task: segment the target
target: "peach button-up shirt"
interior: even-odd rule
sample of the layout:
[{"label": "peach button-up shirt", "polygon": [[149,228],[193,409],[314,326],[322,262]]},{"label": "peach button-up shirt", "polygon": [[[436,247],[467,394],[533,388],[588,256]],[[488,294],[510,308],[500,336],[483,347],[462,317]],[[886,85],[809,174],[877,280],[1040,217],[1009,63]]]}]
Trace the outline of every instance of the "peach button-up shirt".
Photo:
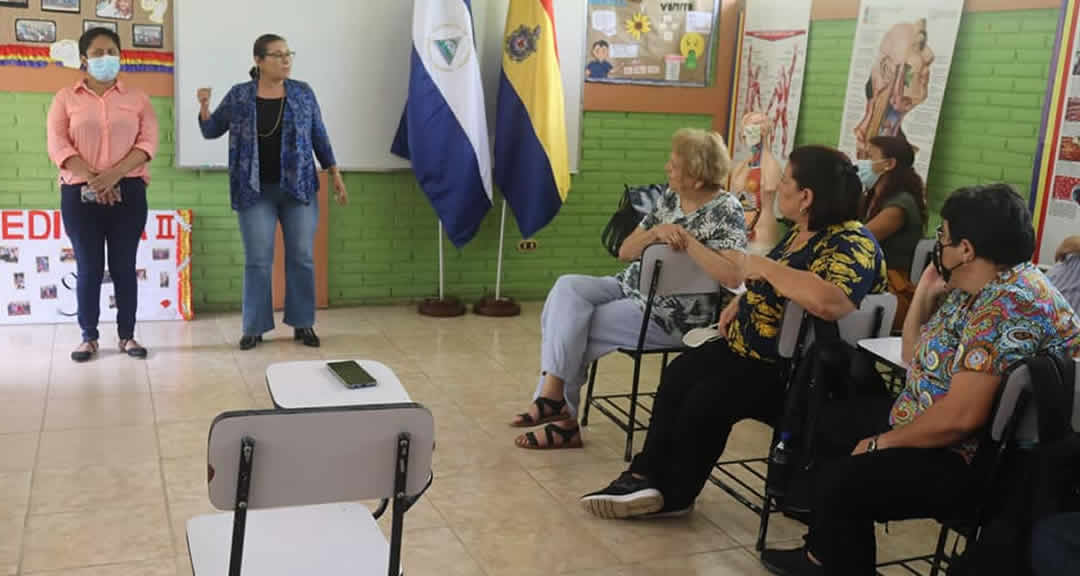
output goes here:
[{"label": "peach button-up shirt", "polygon": [[[50,158],[60,169],[60,181],[64,184],[80,184],[82,179],[63,167],[64,162],[77,155],[82,157],[96,173],[104,172],[122,160],[134,149],[141,149],[152,159],[157,152],[159,131],[157,118],[147,94],[140,90],[127,87],[119,80],[100,97],[81,81],[72,87],[62,89],[55,96],[49,111],[47,123],[48,151]],[[141,178],[149,184],[149,163],[144,163],[125,176]]]}]

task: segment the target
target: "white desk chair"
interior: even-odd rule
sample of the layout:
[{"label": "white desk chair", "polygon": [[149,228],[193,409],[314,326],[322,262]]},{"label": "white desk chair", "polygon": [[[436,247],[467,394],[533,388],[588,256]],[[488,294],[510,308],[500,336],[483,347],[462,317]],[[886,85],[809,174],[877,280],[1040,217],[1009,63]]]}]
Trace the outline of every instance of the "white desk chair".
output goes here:
[{"label": "white desk chair", "polygon": [[[399,576],[404,514],[430,485],[434,429],[433,417],[427,409],[417,404],[344,407],[227,412],[218,416],[211,426],[208,451],[209,497],[214,508],[233,512],[195,517],[187,522],[187,539],[195,576],[357,575]],[[390,498],[394,501],[389,544],[376,525],[377,516],[356,501]]]},{"label": "white desk chair", "polygon": [[[652,244],[644,250],[641,260],[639,291],[646,300],[644,314],[637,344],[634,348],[619,348],[619,352],[630,356],[634,361],[634,369],[631,394],[592,395],[599,361],[594,361],[590,369],[581,422],[581,426],[588,426],[590,406],[594,406],[608,417],[626,433],[624,460],[630,462],[634,432],[648,430],[648,421],[640,423],[637,417],[640,373],[642,357],[647,354],[662,354],[661,376],[669,354],[686,351],[688,347],[681,345],[663,348],[647,348],[645,341],[655,297],[718,294],[721,285],[703,270],[687,253],[673,250],[665,244]],[[622,409],[621,400],[628,400],[628,410]],[[651,413],[646,406],[640,406],[641,410]],[[639,395],[655,397],[654,392]]]},{"label": "white desk chair", "polygon": [[922,239],[917,244],[913,254],[910,276],[910,280],[912,284],[917,286],[926,267],[930,265],[931,261],[931,256],[935,243],[935,239]]}]

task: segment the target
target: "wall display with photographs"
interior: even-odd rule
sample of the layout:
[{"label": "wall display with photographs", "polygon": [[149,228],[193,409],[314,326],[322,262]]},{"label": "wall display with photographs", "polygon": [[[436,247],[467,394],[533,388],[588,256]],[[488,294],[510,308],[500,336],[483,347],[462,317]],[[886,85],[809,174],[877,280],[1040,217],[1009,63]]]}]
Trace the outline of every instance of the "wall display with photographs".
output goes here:
[{"label": "wall display with photographs", "polygon": [[1035,261],[1040,264],[1052,264],[1058,247],[1064,239],[1080,230],[1080,0],[1066,0],[1063,4],[1047,93],[1048,106],[1044,107],[1042,124],[1032,181],[1030,200],[1037,235]]},{"label": "wall display with photographs", "polygon": [[161,48],[164,44],[163,31],[163,27],[159,25],[133,24],[133,46],[137,47],[152,48]]},{"label": "wall display with photographs", "polygon": [[80,4],[80,0],[41,0],[41,9],[44,11],[59,12],[78,13],[81,11]]},{"label": "wall display with photographs", "polygon": [[102,27],[116,32],[120,37],[122,49],[121,71],[126,73],[155,72],[172,74],[174,68],[172,34],[172,6],[168,0],[0,0],[0,30],[0,66],[14,66],[22,68],[38,69],[56,66],[77,66],[77,56],[71,57],[72,48],[84,32],[95,27]]},{"label": "wall display with photographs", "polygon": [[118,27],[117,22],[100,20],[83,20],[83,32],[96,28],[104,28],[116,32],[118,31]]},{"label": "wall display with photographs", "polygon": [[678,2],[654,0],[639,0],[635,2],[613,2],[609,0],[588,0],[587,37],[588,61],[585,67],[585,81],[705,86],[709,78],[719,5],[718,0],[701,0]]},{"label": "wall display with photographs", "polygon": [[101,0],[96,4],[95,15],[100,18],[105,18],[121,20],[132,20],[134,13],[134,6],[135,0]]},{"label": "wall display with photographs", "polygon": [[[74,254],[63,228],[59,210],[0,210],[0,325],[76,322],[77,312],[75,291],[78,281]],[[139,295],[138,319],[142,321],[163,320],[188,320],[192,319],[190,262],[192,212],[188,210],[165,211],[151,210],[137,256],[136,273]],[[114,285],[110,279],[103,282],[101,293],[101,321],[115,323]]]},{"label": "wall display with photographs", "polygon": [[52,43],[57,41],[57,26],[55,22],[50,20],[26,19],[15,19],[15,26],[14,35],[17,41],[21,42],[36,43]]}]

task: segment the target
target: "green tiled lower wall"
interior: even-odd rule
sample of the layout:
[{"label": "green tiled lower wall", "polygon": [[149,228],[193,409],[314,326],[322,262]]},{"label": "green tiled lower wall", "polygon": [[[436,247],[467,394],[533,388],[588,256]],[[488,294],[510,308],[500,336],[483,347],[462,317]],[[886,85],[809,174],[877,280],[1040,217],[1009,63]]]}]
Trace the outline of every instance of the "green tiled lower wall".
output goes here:
[{"label": "green tiled lower wall", "polygon": [[[950,190],[965,184],[1005,179],[1027,195],[1057,18],[1056,10],[966,14],[962,23],[928,181],[933,212]],[[567,202],[555,222],[537,236],[538,249],[524,254],[516,250],[519,237],[512,217],[508,217],[503,293],[523,300],[543,298],[557,276],[569,272],[593,274],[613,272],[620,267],[600,246],[599,233],[619,200],[623,183],[661,182],[671,133],[682,126],[708,127],[713,119],[702,116],[585,112],[583,125],[582,160]],[[437,280],[437,220],[410,173],[350,173],[346,175],[352,203],[330,208],[330,298],[333,305],[411,300],[434,294]],[[227,181],[224,174],[173,169],[172,99],[153,100],[163,129],[160,153],[154,162],[149,198],[152,208],[192,208],[195,212],[193,285],[197,311],[238,308],[244,255],[235,218],[229,207]],[[58,207],[55,172],[45,153],[45,115],[50,95],[0,92],[0,208]],[[837,142],[855,25],[853,21],[819,21],[812,24],[797,144]],[[500,201],[496,203],[476,239],[460,252],[446,242],[446,279],[449,293],[472,299],[494,289]]]}]

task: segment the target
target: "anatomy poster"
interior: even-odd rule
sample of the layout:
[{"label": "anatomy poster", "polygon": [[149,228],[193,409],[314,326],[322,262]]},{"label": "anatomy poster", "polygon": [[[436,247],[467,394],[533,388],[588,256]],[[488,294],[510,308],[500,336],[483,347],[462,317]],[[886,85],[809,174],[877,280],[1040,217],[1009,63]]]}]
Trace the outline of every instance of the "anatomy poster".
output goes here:
[{"label": "anatomy poster", "polygon": [[903,136],[916,148],[915,170],[925,179],[928,171],[935,134],[962,12],[963,0],[861,0],[846,94],[839,148],[853,157],[868,158],[869,140],[877,136]]},{"label": "anatomy poster", "polygon": [[1067,0],[1063,5],[1059,31],[1052,64],[1036,162],[1036,174],[1032,182],[1031,205],[1037,234],[1036,261],[1041,264],[1052,264],[1057,248],[1066,237],[1080,233],[1080,28],[1078,24],[1080,0]]},{"label": "anatomy poster", "polygon": [[[0,210],[0,324],[34,324],[76,322],[78,310],[75,291],[78,281],[75,253],[63,229],[60,210]],[[136,257],[138,299],[137,320],[178,320],[191,318],[191,210],[157,211],[151,209]],[[106,267],[102,284],[100,308],[102,322],[116,322],[116,305],[111,277]]]},{"label": "anatomy poster", "polygon": [[591,82],[649,83],[705,86],[709,77],[720,0],[589,0],[587,15],[587,61],[584,80]]},{"label": "anatomy poster", "polygon": [[758,112],[764,115],[767,128],[761,142],[779,161],[784,162],[793,147],[802,89],[810,15],[812,0],[756,0],[747,4],[739,48],[733,129],[729,138],[735,163],[739,164],[756,154],[742,137],[744,117],[751,112]]}]

